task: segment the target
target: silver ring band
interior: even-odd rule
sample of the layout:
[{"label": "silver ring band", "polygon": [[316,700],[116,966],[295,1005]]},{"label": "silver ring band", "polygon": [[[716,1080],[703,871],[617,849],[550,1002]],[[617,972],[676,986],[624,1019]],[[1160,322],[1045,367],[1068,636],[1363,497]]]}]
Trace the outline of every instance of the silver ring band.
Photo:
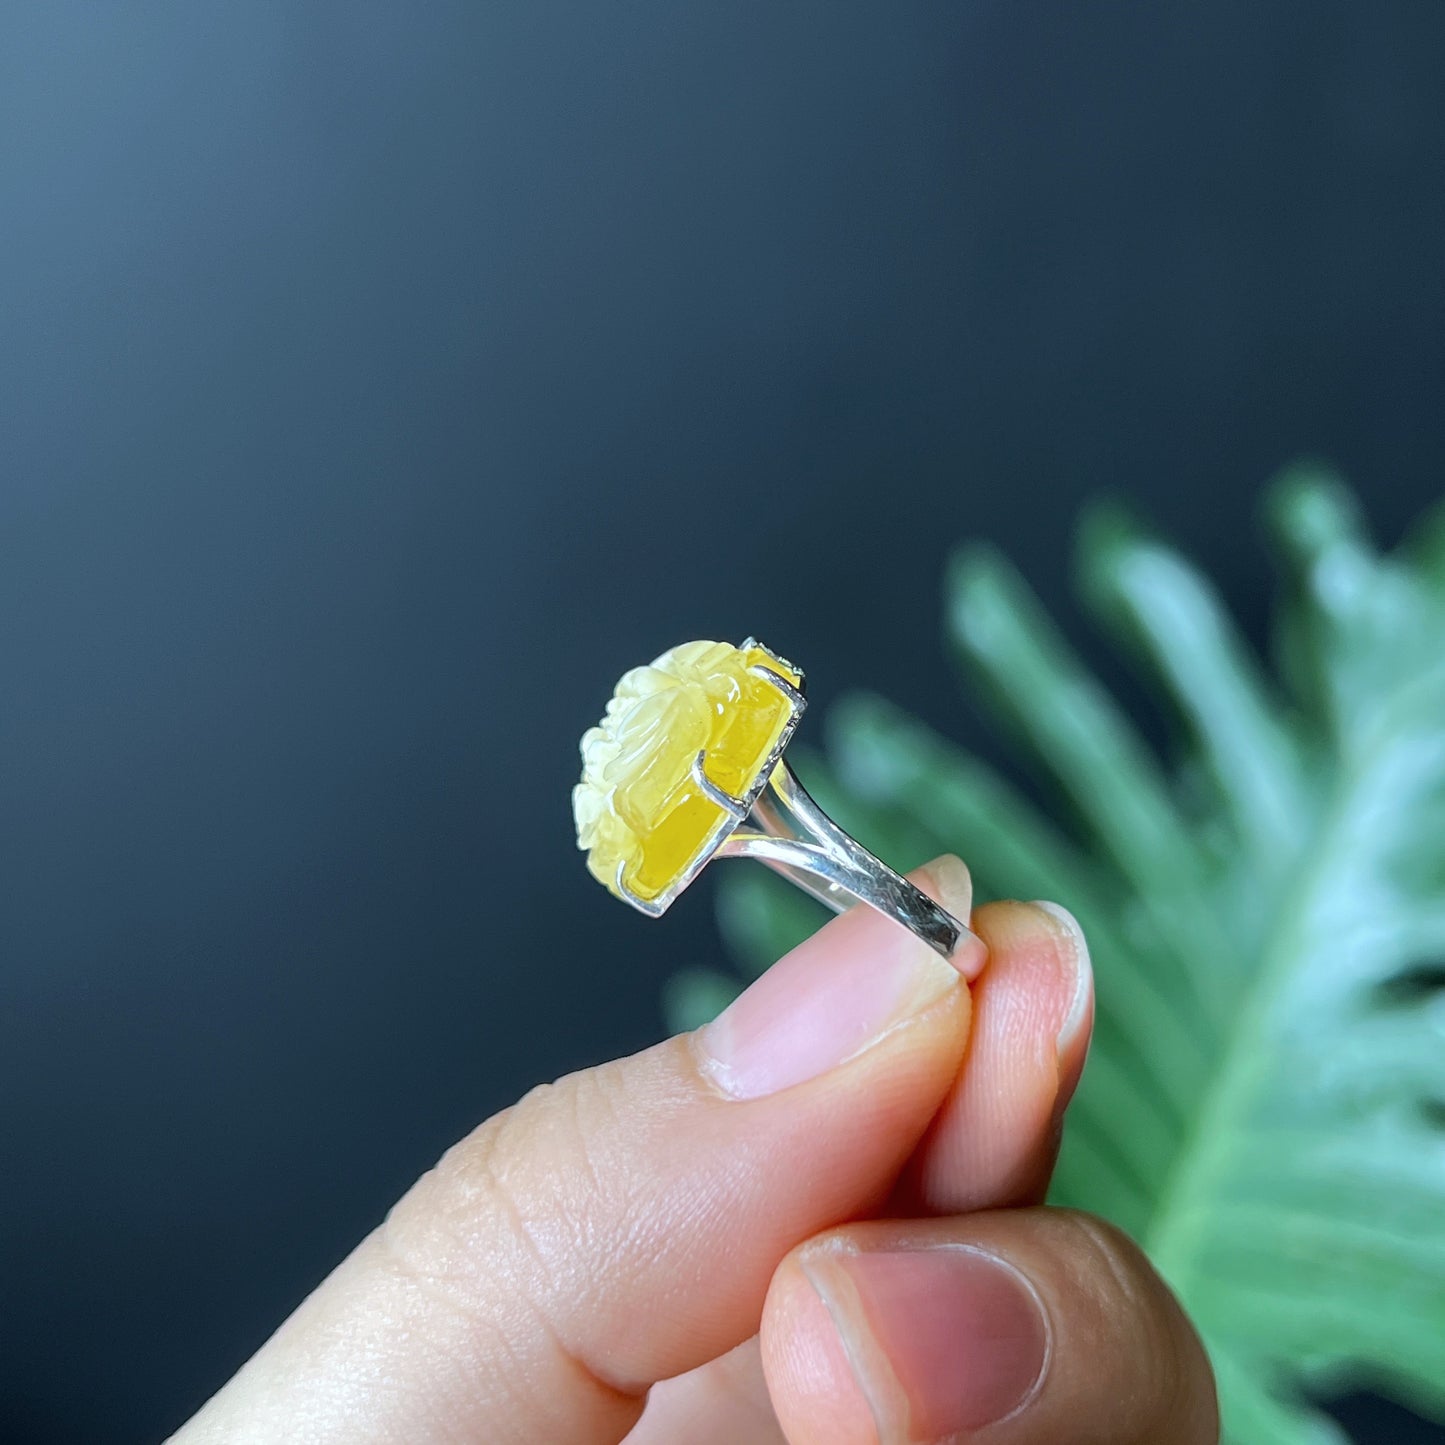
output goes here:
[{"label": "silver ring band", "polygon": [[722,843],[714,856],[750,858],[763,863],[832,909],[840,912],[861,901],[908,928],[944,958],[952,960],[962,939],[975,939],[970,929],[837,826],[813,800],[781,757],[771,769],[766,787],[756,796],[750,816],[758,828],[737,828]]}]

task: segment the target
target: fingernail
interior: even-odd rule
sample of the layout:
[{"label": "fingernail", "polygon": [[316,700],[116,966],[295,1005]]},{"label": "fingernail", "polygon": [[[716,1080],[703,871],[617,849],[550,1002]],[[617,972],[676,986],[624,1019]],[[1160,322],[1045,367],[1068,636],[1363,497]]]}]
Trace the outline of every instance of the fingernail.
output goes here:
[{"label": "fingernail", "polygon": [[[961,985],[959,972],[903,926],[861,905],[821,930],[774,965],[696,1036],[701,1067],[722,1091],[740,1100],[761,1097],[814,1078],[852,1059]],[[959,878],[951,873],[934,879],[946,908],[952,888],[956,905]],[[967,910],[966,890],[960,906]]]},{"label": "fingernail", "polygon": [[1061,1067],[1070,1061],[1076,1044],[1087,1025],[1092,1012],[1094,983],[1090,953],[1082,928],[1070,912],[1057,903],[1040,900],[1031,905],[1048,915],[1071,953],[1074,972],[1073,992],[1057,1035],[1056,1050]]},{"label": "fingernail", "polygon": [[1014,1416],[1036,1395],[1047,1368],[1051,1337],[1042,1302],[1027,1279],[1013,1265],[972,1246],[945,1245],[849,1253],[824,1246],[815,1256],[803,1255],[802,1265],[837,1326],[860,1389],[872,1407],[880,1440],[943,1441]]},{"label": "fingernail", "polygon": [[[924,870],[932,884],[931,892],[964,926],[948,962],[968,981],[972,982],[978,977],[987,961],[988,949],[984,941],[967,926],[972,896],[971,876],[965,864],[954,855],[944,855],[929,864]],[[949,908],[949,897],[959,901],[959,908]]]}]

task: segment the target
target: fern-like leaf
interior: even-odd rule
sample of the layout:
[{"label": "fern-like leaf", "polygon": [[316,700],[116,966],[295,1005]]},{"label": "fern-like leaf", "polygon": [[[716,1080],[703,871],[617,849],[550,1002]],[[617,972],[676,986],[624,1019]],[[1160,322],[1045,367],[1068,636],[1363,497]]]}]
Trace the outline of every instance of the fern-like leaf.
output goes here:
[{"label": "fern-like leaf", "polygon": [[[1297,471],[1276,487],[1270,511],[1287,571],[1277,637],[1280,683],[1268,678],[1205,577],[1118,511],[1095,513],[1081,535],[1082,590],[1097,615],[1139,661],[1179,724],[1177,754],[1167,766],[1069,647],[1010,564],[987,549],[960,554],[946,583],[949,645],[1024,747],[1064,822],[1055,823],[996,772],[875,697],[852,697],[832,713],[828,769],[812,764],[806,779],[847,828],[904,867],[947,848],[970,861],[981,896],[1057,897],[1077,914],[1092,942],[1099,991],[1095,1043],[1064,1140],[1053,1197],[1106,1216],[1138,1238],[1195,1318],[1212,1350],[1231,1445],[1325,1445],[1345,1437],[1306,1401],[1309,1392],[1363,1382],[1445,1422],[1445,513],[1387,558],[1371,547],[1349,494],[1323,472]],[[805,900],[754,869],[723,879],[722,908],[727,934],[757,969],[817,922]]]}]

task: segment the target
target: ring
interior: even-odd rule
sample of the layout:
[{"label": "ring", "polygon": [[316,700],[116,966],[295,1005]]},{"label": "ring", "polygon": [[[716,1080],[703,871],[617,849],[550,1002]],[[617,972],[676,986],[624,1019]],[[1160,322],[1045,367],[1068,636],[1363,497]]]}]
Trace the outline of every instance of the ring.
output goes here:
[{"label": "ring", "polygon": [[751,637],[739,647],[705,640],[681,644],[620,678],[600,723],[581,737],[582,777],[572,794],[579,847],[588,853],[588,870],[615,895],[651,917],[661,916],[709,861],[716,857],[755,858],[837,912],[862,901],[904,926],[958,967],[967,944],[971,962],[981,965],[985,948],[967,926],[840,829],[808,795],[782,756],[806,706],[804,673]]}]

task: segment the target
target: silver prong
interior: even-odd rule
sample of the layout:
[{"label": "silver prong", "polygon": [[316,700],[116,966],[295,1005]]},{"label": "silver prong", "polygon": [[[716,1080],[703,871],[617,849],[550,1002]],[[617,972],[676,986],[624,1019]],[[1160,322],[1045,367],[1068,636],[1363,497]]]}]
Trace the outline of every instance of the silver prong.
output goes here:
[{"label": "silver prong", "polygon": [[691,776],[705,796],[729,813],[737,820],[744,818],[749,810],[749,805],[746,800],[735,798],[717,785],[708,776],[705,769],[706,751],[700,750],[694,760],[691,771]]},{"label": "silver prong", "polygon": [[762,663],[757,663],[750,666],[749,671],[753,674],[762,678],[770,683],[786,696],[798,714],[807,706],[807,700],[802,691],[773,669]]},{"label": "silver prong", "polygon": [[762,652],[780,672],[794,674],[801,679],[803,675],[802,670],[771,648],[757,640],[755,637],[750,636],[739,646],[739,651],[745,652],[755,650]]},{"label": "silver prong", "polygon": [[625,878],[627,859],[619,859],[616,880],[617,890],[626,901],[645,914],[652,917],[660,917],[665,910],[668,900],[661,898],[654,900],[645,900],[635,893],[628,885]]}]

